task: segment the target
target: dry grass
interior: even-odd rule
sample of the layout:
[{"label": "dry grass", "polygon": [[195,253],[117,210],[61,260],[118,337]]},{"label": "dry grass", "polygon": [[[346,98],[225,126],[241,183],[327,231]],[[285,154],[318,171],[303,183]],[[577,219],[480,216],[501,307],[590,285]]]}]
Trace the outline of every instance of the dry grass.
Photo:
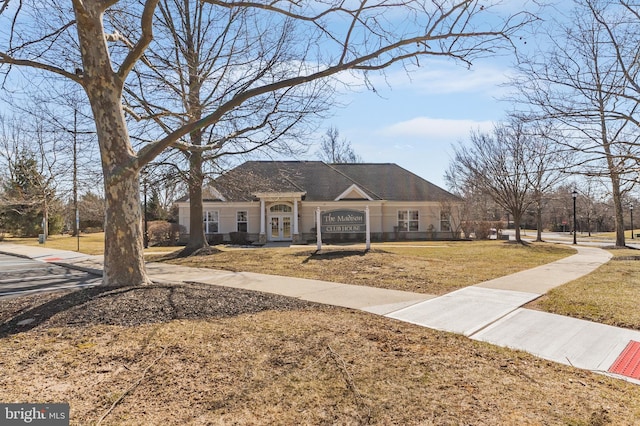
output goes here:
[{"label": "dry grass", "polygon": [[[143,288],[106,292],[86,290],[80,295],[51,295],[0,301],[0,316],[7,325],[0,337],[0,402],[70,402],[72,425],[253,425],[282,424],[335,425],[367,424],[384,425],[632,425],[640,423],[640,386],[547,361],[523,353],[361,312],[309,304],[297,300],[227,288],[162,285],[156,290]],[[230,249],[196,260],[210,266],[284,274],[312,274],[317,278],[403,287],[402,281],[414,283],[402,289],[430,291],[462,286],[454,280],[470,283],[548,262],[572,253],[571,248],[537,244],[525,247],[497,242],[429,245],[425,247],[383,245],[364,255],[346,247],[315,256],[310,248],[249,250]],[[39,318],[32,329],[20,329],[16,321],[32,316]],[[413,273],[429,280],[430,288],[410,279]],[[391,279],[398,274],[404,274],[401,280]],[[625,265],[622,260],[609,265]]]},{"label": "dry grass", "polygon": [[96,424],[104,417],[103,425],[202,425],[225,424],[244,425],[291,424],[322,425],[372,424],[379,425],[566,425],[634,425],[640,420],[640,387],[625,382],[549,362],[521,353],[360,312],[330,308],[320,308],[310,311],[267,312],[213,320],[182,320],[132,327],[98,325],[83,327],[40,329],[3,338],[0,353],[0,401],[65,401],[70,403],[72,424]]},{"label": "dry grass", "polygon": [[[592,233],[590,238],[587,233],[579,232],[578,237],[579,239],[583,238],[588,239],[610,241],[616,241],[616,232],[608,232]],[[625,230],[625,238],[627,241],[627,243],[633,243],[635,239],[632,239],[632,234],[631,230]],[[634,235],[640,233],[640,229],[635,229],[633,233]]]},{"label": "dry grass", "polygon": [[443,294],[453,290],[550,262],[575,253],[573,249],[566,246],[541,243],[522,245],[500,241],[480,241],[472,242],[410,243],[404,244],[375,244],[369,252],[349,246],[331,246],[318,253],[311,247],[252,249],[222,248],[220,252],[212,255],[169,260],[184,266],[202,267],[234,271],[243,271],[305,278],[431,294]]},{"label": "dry grass", "polygon": [[[39,244],[38,238],[23,238],[13,237],[5,238],[5,242],[33,246],[45,247],[62,250],[76,251],[78,246],[78,238],[70,235],[51,235],[44,244]],[[104,253],[104,233],[91,233],[89,234],[81,234],[79,239],[80,241],[80,252],[91,255],[99,255]]]},{"label": "dry grass", "polygon": [[616,326],[640,330],[640,311],[637,306],[640,295],[640,251],[631,249],[610,250],[614,257],[613,260],[599,268],[591,274],[552,290],[542,297],[527,306],[532,308]]},{"label": "dry grass", "polygon": [[[175,260],[170,262],[184,265],[236,271],[254,272],[314,279],[432,294],[443,294],[456,289],[554,261],[574,253],[572,249],[561,245],[534,243],[525,246],[502,241],[466,242],[413,242],[374,244],[373,250],[365,254],[363,246],[325,246],[322,253],[316,253],[315,246],[285,248],[247,249],[219,246],[221,252],[210,256],[199,256]],[[92,255],[99,255],[104,253],[104,233],[80,235],[80,252]],[[77,251],[77,238],[67,235],[54,235],[49,237],[44,246],[55,249]],[[183,247],[151,247],[144,250],[149,259],[158,259],[168,252],[178,252]],[[41,247],[36,238],[5,238],[7,242]]]},{"label": "dry grass", "polygon": [[[70,235],[51,235],[44,244],[39,244],[38,238],[28,238],[8,237],[4,239],[5,242],[24,245],[46,247],[60,250],[77,251],[78,247],[78,238]],[[102,255],[104,252],[104,233],[92,233],[88,234],[80,234],[79,243],[80,248],[79,252],[91,255]],[[145,250],[145,253],[167,252],[175,249],[175,247],[151,247]]]}]

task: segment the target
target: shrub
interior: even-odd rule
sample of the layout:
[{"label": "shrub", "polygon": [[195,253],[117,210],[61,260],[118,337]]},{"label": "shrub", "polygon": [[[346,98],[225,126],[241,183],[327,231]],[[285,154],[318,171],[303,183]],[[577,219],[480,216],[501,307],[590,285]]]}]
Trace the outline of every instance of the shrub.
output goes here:
[{"label": "shrub", "polygon": [[213,245],[215,245],[222,244],[224,240],[223,239],[223,235],[221,234],[207,234],[206,236],[208,244]]},{"label": "shrub", "polygon": [[49,235],[59,234],[62,233],[64,226],[64,219],[60,214],[56,214],[54,215],[50,215],[49,218],[48,223],[49,227],[48,232],[49,230]]},{"label": "shrub", "polygon": [[492,231],[495,230],[496,237],[499,236],[504,228],[504,223],[500,221],[466,221],[462,226],[463,231],[466,237],[470,236],[471,234],[475,234],[475,239],[480,240],[484,240],[489,239],[492,235]]},{"label": "shrub", "polygon": [[152,246],[164,246],[177,244],[181,232],[185,232],[186,228],[177,224],[164,221],[152,221],[148,223],[147,227],[149,238],[149,244]]},{"label": "shrub", "polygon": [[230,240],[231,244],[238,245],[244,245],[251,244],[251,241],[249,241],[247,232],[243,232],[237,231],[239,232],[230,232]]},{"label": "shrub", "polygon": [[104,232],[104,229],[101,227],[88,227],[81,229],[81,232],[86,233],[97,233]]}]

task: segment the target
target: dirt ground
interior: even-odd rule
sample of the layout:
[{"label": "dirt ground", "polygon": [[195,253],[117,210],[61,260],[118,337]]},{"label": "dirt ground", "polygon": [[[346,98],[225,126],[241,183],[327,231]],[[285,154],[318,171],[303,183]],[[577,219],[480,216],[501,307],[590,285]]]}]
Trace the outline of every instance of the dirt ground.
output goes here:
[{"label": "dirt ground", "polygon": [[107,291],[99,288],[0,301],[0,402],[70,402],[71,424],[86,425],[248,425],[277,424],[340,425],[363,424],[390,425],[627,425],[640,424],[640,386],[545,361],[530,355],[356,311],[316,305],[289,298],[211,286],[170,284]]}]

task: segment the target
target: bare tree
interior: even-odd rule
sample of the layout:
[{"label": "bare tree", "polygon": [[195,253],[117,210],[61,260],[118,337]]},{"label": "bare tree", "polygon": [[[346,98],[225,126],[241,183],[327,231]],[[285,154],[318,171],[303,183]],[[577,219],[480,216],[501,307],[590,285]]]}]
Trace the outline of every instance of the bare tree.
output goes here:
[{"label": "bare tree", "polygon": [[104,229],[104,222],[105,202],[104,198],[90,191],[81,195],[78,203],[80,222],[80,229],[84,230],[86,228],[95,228]]},{"label": "bare tree", "polygon": [[[587,0],[584,5],[597,24],[604,32],[604,37],[609,45],[616,62],[624,79],[625,83],[620,85],[614,93],[637,103],[640,102],[640,52],[638,48],[640,41],[638,30],[640,23],[640,4],[630,2],[626,0]],[[623,118],[630,120],[636,126],[640,127],[640,121],[633,116],[627,116],[623,114]]]},{"label": "bare tree", "polygon": [[570,159],[567,151],[558,150],[555,142],[557,138],[549,124],[540,122],[528,123],[514,116],[507,123],[496,126],[492,135],[471,134],[471,151],[467,150],[466,144],[461,144],[455,151],[455,156],[447,175],[450,184],[455,184],[467,198],[476,198],[476,210],[478,206],[477,199],[482,202],[479,217],[486,218],[492,207],[484,195],[489,195],[496,204],[513,216],[516,233],[516,240],[520,242],[519,229],[525,214],[531,206],[535,207],[536,226],[537,232],[536,241],[542,241],[544,200],[566,176],[564,172]]},{"label": "bare tree", "polygon": [[522,242],[520,228],[522,218],[533,201],[528,173],[526,169],[527,155],[527,137],[520,123],[514,126],[502,124],[497,124],[491,134],[476,132],[471,132],[470,143],[460,143],[455,148],[450,172],[463,186],[476,188],[481,191],[487,193],[501,207],[512,215],[516,233],[515,237],[517,242]]},{"label": "bare tree", "polygon": [[23,125],[30,126],[37,124],[42,133],[55,148],[46,156],[55,159],[56,173],[53,177],[58,196],[62,198],[73,198],[74,209],[65,209],[66,223],[71,225],[74,236],[79,232],[77,219],[82,219],[79,204],[79,197],[86,192],[102,191],[96,188],[102,181],[99,158],[91,116],[87,112],[87,107],[83,102],[83,95],[76,90],[70,91],[66,85],[61,87],[54,81],[45,81],[36,88],[28,87],[24,92],[29,102],[13,102],[14,115],[20,116]]},{"label": "bare tree", "polygon": [[[217,109],[222,101],[232,98],[249,87],[261,82],[272,82],[299,72],[300,64],[293,60],[300,45],[307,51],[316,38],[301,39],[295,30],[295,20],[287,17],[279,28],[269,20],[260,19],[262,14],[252,8],[231,8],[223,11],[208,3],[191,0],[161,0],[156,13],[156,29],[165,37],[156,37],[149,46],[143,62],[135,68],[136,84],[126,88],[127,112],[138,120],[153,120],[167,134],[189,123],[196,122]],[[257,96],[225,113],[215,123],[192,131],[185,139],[172,145],[184,155],[184,162],[173,156],[162,161],[179,169],[174,172],[187,182],[190,207],[189,239],[181,255],[188,255],[208,245],[204,232],[202,194],[207,169],[217,173],[224,170],[223,158],[268,150],[292,155],[305,140],[310,120],[319,117],[328,107],[333,88],[326,79],[312,83],[277,90]],[[157,89],[149,92],[149,86]]]},{"label": "bare tree", "polygon": [[[476,57],[495,53],[501,47],[511,47],[510,38],[516,30],[532,20],[530,15],[521,13],[501,19],[490,3],[477,1],[420,2],[416,1],[388,2],[384,1],[347,3],[340,2],[302,3],[283,1],[261,3],[237,1],[204,0],[215,6],[213,14],[231,10],[253,10],[278,29],[292,20],[299,24],[295,31],[317,41],[308,50],[305,42],[290,60],[300,64],[295,73],[288,72],[276,78],[253,79],[228,97],[220,99],[216,108],[194,121],[186,123],[165,135],[134,149],[124,116],[123,95],[132,78],[132,70],[142,62],[154,35],[154,18],[160,0],[131,1],[121,0],[86,1],[74,0],[70,2],[23,0],[17,8],[4,1],[0,11],[0,26],[11,30],[0,38],[0,65],[5,72],[17,67],[26,67],[49,72],[79,84],[84,90],[93,113],[101,156],[105,187],[106,213],[104,283],[110,286],[128,286],[149,283],[144,266],[142,220],[139,199],[140,170],[169,147],[185,141],[185,137],[201,128],[219,123],[228,114],[265,95],[326,79],[348,70],[366,73],[379,71],[394,64],[416,64],[421,57],[445,56],[468,64]],[[117,28],[105,25],[104,14],[130,16],[137,26],[129,28]]]},{"label": "bare tree", "polygon": [[543,220],[543,213],[545,196],[549,194],[562,180],[566,179],[565,169],[567,170],[571,162],[570,152],[557,145],[558,136],[554,136],[554,130],[550,123],[536,122],[523,129],[530,135],[526,139],[526,160],[524,166],[529,185],[532,191],[532,195],[536,212],[536,226],[537,232],[536,241],[542,242]]},{"label": "bare tree", "polygon": [[362,158],[354,152],[350,142],[344,138],[340,138],[339,132],[337,128],[331,127],[326,131],[325,137],[321,140],[320,148],[317,153],[319,159],[327,163],[357,163],[362,162]]},{"label": "bare tree", "polygon": [[[629,89],[637,71],[637,62],[634,69],[621,65],[620,60],[628,54],[636,59],[640,48],[637,23],[632,32],[628,25],[618,27],[616,23],[628,23],[633,17],[624,6],[625,2],[591,0],[586,2],[574,2],[575,7],[570,18],[554,24],[547,37],[551,47],[521,62],[519,69],[520,75],[514,83],[520,90],[520,101],[531,108],[529,117],[554,120],[554,127],[562,132],[562,137],[557,140],[559,148],[572,151],[573,163],[568,172],[590,176],[606,177],[610,182],[616,220],[616,246],[625,246],[622,198],[631,189],[637,175],[637,160],[640,156],[636,117],[639,106],[638,100],[629,96]],[[622,31],[621,39],[615,40],[611,36],[614,27]]]},{"label": "bare tree", "polygon": [[[481,182],[476,182],[460,172],[458,163],[451,162],[445,173],[445,178],[449,190],[460,197],[465,202],[458,207],[458,212],[460,227],[466,238],[470,238],[472,233],[477,237],[485,234],[484,229],[486,228],[487,237],[492,222],[503,216],[498,213],[502,209],[493,199],[481,185]],[[507,220],[507,228],[509,224],[509,220]]]}]

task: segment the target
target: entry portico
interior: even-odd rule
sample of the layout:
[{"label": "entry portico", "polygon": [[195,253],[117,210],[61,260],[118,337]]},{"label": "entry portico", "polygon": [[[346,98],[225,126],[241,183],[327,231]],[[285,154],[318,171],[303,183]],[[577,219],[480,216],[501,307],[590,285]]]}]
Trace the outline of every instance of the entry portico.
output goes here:
[{"label": "entry portico", "polygon": [[[274,241],[299,241],[299,205],[306,193],[307,192],[293,192],[273,193],[259,192],[254,195],[260,200],[260,223],[259,242]],[[267,233],[267,225],[269,228]]]}]

